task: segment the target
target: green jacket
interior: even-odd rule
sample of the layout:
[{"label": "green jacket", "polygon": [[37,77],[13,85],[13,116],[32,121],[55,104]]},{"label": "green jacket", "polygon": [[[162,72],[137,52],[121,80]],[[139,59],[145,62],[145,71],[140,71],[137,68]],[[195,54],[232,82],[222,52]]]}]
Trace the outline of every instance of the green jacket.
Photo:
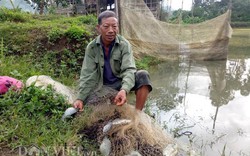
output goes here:
[{"label": "green jacket", "polygon": [[[99,36],[87,45],[87,49],[86,47],[85,55],[81,71],[79,86],[79,90],[77,99],[85,101],[88,95],[93,91],[102,87],[103,83],[103,75],[104,57],[103,50],[101,44],[101,37]],[[111,55],[110,62],[113,74],[117,77],[122,79],[122,88],[128,93],[133,87],[135,83],[135,77],[134,73],[136,72],[136,68],[134,59],[130,43],[123,37],[117,34],[116,38],[115,43],[111,51]]]}]

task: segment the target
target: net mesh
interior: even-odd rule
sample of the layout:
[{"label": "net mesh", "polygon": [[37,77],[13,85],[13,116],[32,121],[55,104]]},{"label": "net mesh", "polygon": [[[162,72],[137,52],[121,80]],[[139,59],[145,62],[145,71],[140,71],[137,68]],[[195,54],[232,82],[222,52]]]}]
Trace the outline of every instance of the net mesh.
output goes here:
[{"label": "net mesh", "polygon": [[197,24],[172,24],[160,21],[156,19],[154,15],[146,5],[143,0],[121,0],[119,5],[119,18],[121,30],[121,34],[132,44],[135,57],[141,57],[145,55],[148,55],[156,57],[160,59],[175,59],[186,58],[200,60],[217,60],[226,59],[227,55],[229,38],[231,38],[232,33],[232,29],[230,25],[230,21],[231,11],[229,10],[225,13],[213,19]]}]

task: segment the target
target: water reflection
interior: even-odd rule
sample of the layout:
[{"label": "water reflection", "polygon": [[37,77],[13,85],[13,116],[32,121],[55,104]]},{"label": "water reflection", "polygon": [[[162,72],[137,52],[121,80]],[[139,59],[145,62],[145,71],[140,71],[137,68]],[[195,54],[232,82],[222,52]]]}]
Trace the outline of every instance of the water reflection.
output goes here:
[{"label": "water reflection", "polygon": [[[177,139],[190,145],[197,149],[201,155],[216,156],[220,156],[224,152],[228,155],[250,155],[250,112],[249,114],[250,107],[249,103],[250,99],[250,59],[231,59],[226,61],[205,61],[169,62],[159,65],[150,69],[150,74],[154,89],[148,101],[151,105],[152,112],[155,113],[158,120],[171,134],[176,134]],[[184,132],[192,132],[192,135]]]}]

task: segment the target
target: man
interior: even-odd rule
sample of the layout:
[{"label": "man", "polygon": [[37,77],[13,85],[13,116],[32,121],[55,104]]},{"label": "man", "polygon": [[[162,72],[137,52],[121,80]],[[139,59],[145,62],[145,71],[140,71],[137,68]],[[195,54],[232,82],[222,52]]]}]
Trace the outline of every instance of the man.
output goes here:
[{"label": "man", "polygon": [[135,63],[132,52],[130,43],[124,38],[118,34],[118,21],[114,12],[110,11],[104,11],[99,15],[97,29],[100,35],[91,42],[87,46],[81,72],[80,80],[78,97],[73,106],[81,111],[82,111],[87,98],[91,92],[97,89],[102,87],[103,85],[108,86],[119,91],[116,96],[114,101],[116,105],[120,106],[126,103],[127,98],[126,97],[130,90],[134,90],[136,94],[136,109],[142,110],[146,101],[148,94],[152,89],[149,80],[149,74],[145,71],[136,71]]}]

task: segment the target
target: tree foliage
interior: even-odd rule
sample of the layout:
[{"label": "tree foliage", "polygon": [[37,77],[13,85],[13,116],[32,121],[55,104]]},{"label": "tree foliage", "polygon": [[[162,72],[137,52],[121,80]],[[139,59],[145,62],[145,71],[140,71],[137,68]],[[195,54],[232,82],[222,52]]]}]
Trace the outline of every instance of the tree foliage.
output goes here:
[{"label": "tree foliage", "polygon": [[249,22],[250,20],[249,7],[250,9],[250,0],[222,0],[218,1],[212,0],[193,0],[194,3],[192,7],[192,10],[189,11],[177,10],[172,13],[172,16],[169,21],[176,22],[181,14],[182,20],[185,23],[196,23],[214,18],[224,13],[230,8],[232,9],[231,20],[233,22]]},{"label": "tree foliage", "polygon": [[64,7],[68,5],[67,1],[65,0],[54,0],[56,1],[50,0],[24,0],[29,4],[30,4],[33,8],[38,10],[40,15],[44,14],[44,10],[46,9],[46,10],[50,7],[54,6],[58,7],[60,4]]},{"label": "tree foliage", "polygon": [[232,3],[232,21],[248,21],[249,23],[250,19],[249,9],[250,7],[250,0],[233,0]]}]

